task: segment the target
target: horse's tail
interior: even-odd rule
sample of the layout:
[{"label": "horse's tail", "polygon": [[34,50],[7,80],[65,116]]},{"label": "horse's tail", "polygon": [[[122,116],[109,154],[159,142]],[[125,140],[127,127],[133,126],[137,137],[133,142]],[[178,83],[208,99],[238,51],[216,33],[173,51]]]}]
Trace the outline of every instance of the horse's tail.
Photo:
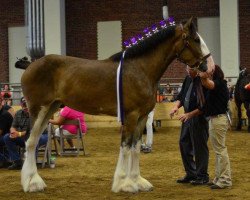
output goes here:
[{"label": "horse's tail", "polygon": [[26,57],[24,57],[20,59],[16,58],[19,60],[15,63],[15,67],[20,69],[24,69],[25,70],[31,63],[32,62],[27,60],[29,59]]}]

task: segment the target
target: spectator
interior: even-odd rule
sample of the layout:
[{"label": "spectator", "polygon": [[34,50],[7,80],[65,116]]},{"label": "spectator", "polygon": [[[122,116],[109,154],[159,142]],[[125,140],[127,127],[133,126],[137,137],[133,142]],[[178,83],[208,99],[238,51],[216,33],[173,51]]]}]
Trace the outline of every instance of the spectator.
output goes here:
[{"label": "spectator", "polygon": [[[22,168],[22,160],[18,150],[18,147],[25,147],[25,143],[27,140],[30,134],[30,119],[28,109],[26,102],[26,100],[22,97],[20,103],[21,101],[21,109],[17,111],[15,116],[14,117],[12,125],[10,129],[10,133],[5,135],[4,137],[4,141],[9,153],[10,160],[13,162],[11,166],[8,167],[9,170],[17,170]],[[46,144],[47,140],[47,137],[43,136],[39,139],[39,144]]]},{"label": "spectator", "polygon": [[182,123],[180,138],[179,142],[182,160],[185,170],[186,174],[184,177],[177,180],[177,183],[191,183],[194,185],[203,185],[209,183],[208,167],[208,163],[209,153],[207,144],[208,138],[208,123],[202,111],[204,104],[204,90],[201,85],[200,79],[197,75],[196,71],[187,66],[187,70],[188,74],[185,79],[183,83],[181,91],[178,96],[176,103],[170,113],[170,117],[177,113],[178,109],[183,106],[185,113],[179,116],[178,118]]},{"label": "spectator", "polygon": [[164,97],[164,102],[172,102],[173,100],[174,91],[171,87],[169,83],[167,83],[166,87],[163,94],[164,94],[165,98]]},{"label": "spectator", "polygon": [[[77,126],[75,125],[63,125],[63,122],[68,119],[71,120],[75,119],[79,119],[80,120],[81,128],[83,133],[86,133],[87,129],[86,122],[85,124],[84,117],[84,113],[77,111],[66,106],[60,111],[59,117],[56,119],[50,119],[49,122],[55,125],[57,125],[62,126],[63,132],[64,135],[68,135],[77,134]],[[75,148],[72,140],[67,140],[71,148]],[[55,131],[55,135],[58,137],[60,136],[59,129],[58,127]]]},{"label": "spectator", "polygon": [[3,104],[7,104],[7,105],[11,106],[12,102],[12,98],[11,100],[12,94],[11,89],[10,89],[8,84],[5,84],[4,87],[1,92],[1,95],[3,98],[4,99]]},{"label": "spectator", "polygon": [[3,109],[2,102],[3,99],[1,95],[0,98],[0,168],[7,167],[8,163],[8,156],[6,150],[4,148],[5,144],[3,139],[5,134],[9,133],[10,128],[13,120],[13,118],[10,113]]}]

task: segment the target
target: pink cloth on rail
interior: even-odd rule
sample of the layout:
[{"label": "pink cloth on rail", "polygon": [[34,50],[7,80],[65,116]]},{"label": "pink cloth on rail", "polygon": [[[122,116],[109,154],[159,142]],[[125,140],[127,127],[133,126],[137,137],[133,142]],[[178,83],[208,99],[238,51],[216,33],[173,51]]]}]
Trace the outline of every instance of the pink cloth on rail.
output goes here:
[{"label": "pink cloth on rail", "polygon": [[[60,111],[60,115],[65,118],[68,119],[72,120],[77,119],[81,120],[80,121],[81,127],[83,133],[86,133],[87,129],[86,122],[85,124],[84,117],[84,113],[77,111],[66,106]],[[62,127],[63,129],[68,131],[73,134],[76,134],[77,132],[77,127],[74,125],[62,125]]]}]

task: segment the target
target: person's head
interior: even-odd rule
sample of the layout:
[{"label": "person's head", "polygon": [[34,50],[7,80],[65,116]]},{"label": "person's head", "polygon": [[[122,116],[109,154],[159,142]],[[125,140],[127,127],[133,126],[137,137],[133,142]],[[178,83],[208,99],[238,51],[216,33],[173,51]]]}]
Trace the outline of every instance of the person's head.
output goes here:
[{"label": "person's head", "polygon": [[195,78],[196,77],[198,73],[196,72],[198,71],[192,68],[190,68],[187,64],[186,69],[188,74],[191,78]]},{"label": "person's head", "polygon": [[223,80],[224,78],[224,74],[220,66],[216,64],[215,67],[213,74],[213,80],[218,79]]},{"label": "person's head", "polygon": [[26,100],[23,96],[20,100],[20,104],[23,110],[28,111],[27,102],[26,104]]},{"label": "person's head", "polygon": [[7,91],[9,90],[9,85],[7,84],[4,85],[4,90]]},{"label": "person's head", "polygon": [[167,83],[166,86],[166,90],[167,92],[171,92],[172,90],[170,83]]}]

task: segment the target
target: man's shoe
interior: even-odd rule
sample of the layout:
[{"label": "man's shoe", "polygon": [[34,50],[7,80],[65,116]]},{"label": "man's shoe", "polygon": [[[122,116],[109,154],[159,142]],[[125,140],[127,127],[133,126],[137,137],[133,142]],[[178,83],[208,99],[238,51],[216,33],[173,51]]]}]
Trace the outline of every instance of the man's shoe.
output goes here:
[{"label": "man's shoe", "polygon": [[0,164],[0,168],[4,168],[5,166],[5,165],[4,161],[1,161]]},{"label": "man's shoe", "polygon": [[8,167],[8,170],[18,170],[22,169],[22,161],[14,161],[12,165]]},{"label": "man's shoe", "polygon": [[8,168],[10,165],[10,163],[6,161],[0,161],[0,168]]},{"label": "man's shoe", "polygon": [[199,179],[199,178],[190,182],[192,185],[207,185],[209,181],[209,179],[205,178],[201,178]]},{"label": "man's shoe", "polygon": [[190,183],[192,181],[196,180],[196,178],[191,176],[186,176],[182,178],[181,178],[176,181],[178,183]]}]

